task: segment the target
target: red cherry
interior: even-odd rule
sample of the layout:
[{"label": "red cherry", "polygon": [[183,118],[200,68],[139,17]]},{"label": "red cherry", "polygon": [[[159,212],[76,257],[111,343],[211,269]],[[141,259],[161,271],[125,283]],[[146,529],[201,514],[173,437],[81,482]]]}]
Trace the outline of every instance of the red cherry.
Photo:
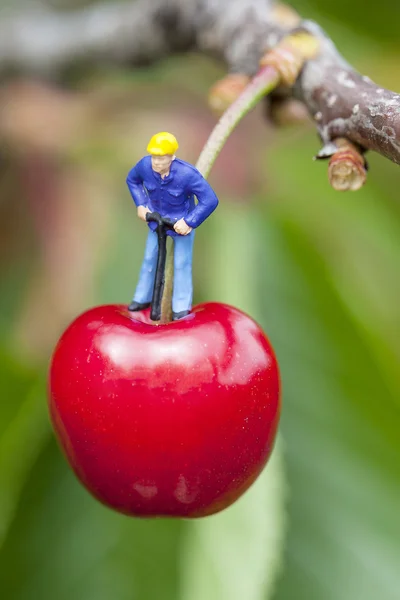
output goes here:
[{"label": "red cherry", "polygon": [[264,467],[272,450],[279,417],[279,375],[275,355],[264,333],[254,321],[237,309],[220,303],[207,303],[194,308],[190,315],[178,321],[156,326],[150,321],[149,312],[131,313],[123,306],[103,306],[89,310],[74,321],[62,336],[55,350],[51,366],[49,404],[52,421],[59,441],[73,470],[89,491],[103,503],[123,513],[139,516],[199,517],[215,513],[230,505],[253,483]]}]

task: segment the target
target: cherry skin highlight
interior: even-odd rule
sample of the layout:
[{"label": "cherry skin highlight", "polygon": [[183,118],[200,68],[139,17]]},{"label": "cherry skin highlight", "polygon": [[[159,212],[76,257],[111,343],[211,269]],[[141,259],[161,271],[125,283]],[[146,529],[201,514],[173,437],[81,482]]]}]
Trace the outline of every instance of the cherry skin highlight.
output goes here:
[{"label": "cherry skin highlight", "polygon": [[150,321],[149,310],[133,313],[118,305],[102,306],[89,310],[74,321],[61,337],[53,355],[49,379],[49,409],[56,436],[72,468],[85,487],[102,503],[120,512],[134,516],[202,517],[220,511],[234,502],[253,483],[264,467],[272,451],[280,413],[280,388],[277,362],[270,344],[260,327],[249,317],[235,308],[219,303],[206,303],[195,307],[190,315],[178,321],[158,326]]}]

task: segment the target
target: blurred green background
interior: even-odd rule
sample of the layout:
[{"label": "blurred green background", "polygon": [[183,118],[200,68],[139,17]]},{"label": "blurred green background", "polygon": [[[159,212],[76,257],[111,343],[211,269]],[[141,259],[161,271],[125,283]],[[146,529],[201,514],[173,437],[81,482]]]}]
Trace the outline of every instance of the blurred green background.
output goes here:
[{"label": "blurred green background", "polygon": [[[0,596],[8,600],[354,600],[398,600],[400,596],[400,232],[400,169],[377,155],[369,155],[370,171],[367,185],[358,193],[337,194],[327,184],[327,163],[311,161],[319,148],[315,130],[308,124],[281,131],[265,123],[261,106],[245,119],[229,141],[209,177],[221,200],[219,210],[197,232],[195,256],[196,301],[218,300],[237,305],[257,319],[270,337],[279,359],[283,385],[282,435],[267,470],[253,487],[231,510],[201,521],[139,521],[114,514],[94,501],[73,477],[59,451],[49,427],[46,404],[46,371],[51,351],[63,329],[80,312],[95,304],[130,301],[143,253],[146,228],[137,218],[124,180],[129,169],[144,153],[148,139],[157,130],[170,130],[180,139],[180,157],[194,163],[216,120],[205,103],[209,87],[225,73],[222,66],[201,56],[180,56],[150,68],[134,71],[102,68],[76,75],[69,90],[26,78],[4,82],[0,88],[0,539]],[[292,6],[325,27],[350,62],[381,85],[400,91],[399,40],[400,7],[397,0],[383,0],[371,9],[362,0],[327,2],[298,0]],[[59,6],[85,4],[64,0]]]}]

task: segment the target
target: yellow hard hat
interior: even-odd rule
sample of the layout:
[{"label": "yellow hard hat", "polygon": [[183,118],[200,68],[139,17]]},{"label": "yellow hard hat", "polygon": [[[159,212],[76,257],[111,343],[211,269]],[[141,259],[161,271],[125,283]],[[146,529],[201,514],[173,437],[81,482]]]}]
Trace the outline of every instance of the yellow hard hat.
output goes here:
[{"label": "yellow hard hat", "polygon": [[147,150],[149,154],[161,156],[166,155],[174,155],[178,149],[179,145],[175,136],[170,133],[166,132],[159,132],[152,137],[147,147]]}]

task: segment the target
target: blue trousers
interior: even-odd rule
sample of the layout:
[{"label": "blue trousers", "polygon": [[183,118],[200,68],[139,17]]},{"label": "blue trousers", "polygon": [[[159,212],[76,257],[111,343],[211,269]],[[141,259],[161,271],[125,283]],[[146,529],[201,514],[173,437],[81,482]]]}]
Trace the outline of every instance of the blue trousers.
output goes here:
[{"label": "blue trousers", "polygon": [[[173,287],[172,310],[176,313],[191,309],[193,293],[192,272],[192,260],[194,236],[194,229],[192,232],[186,236],[179,235],[173,238],[174,242],[174,282]],[[148,303],[152,300],[154,282],[157,263],[158,245],[157,233],[149,230],[145,251],[144,259],[141,267],[139,279],[134,296],[133,300],[140,303]]]}]

